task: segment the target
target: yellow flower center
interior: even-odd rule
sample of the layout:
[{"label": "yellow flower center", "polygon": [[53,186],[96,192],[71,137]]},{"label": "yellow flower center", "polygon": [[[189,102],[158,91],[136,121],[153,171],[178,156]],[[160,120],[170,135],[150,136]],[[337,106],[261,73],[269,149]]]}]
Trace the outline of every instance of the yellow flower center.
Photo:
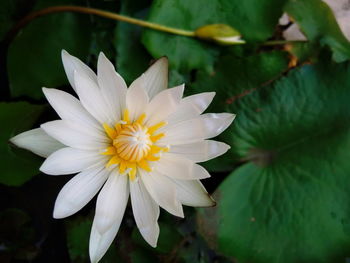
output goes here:
[{"label": "yellow flower center", "polygon": [[157,130],[165,125],[165,122],[160,122],[152,126],[147,126],[143,123],[147,115],[141,114],[137,120],[133,122],[130,121],[128,110],[124,110],[123,119],[113,127],[111,127],[107,124],[103,124],[103,127],[107,135],[111,140],[111,144],[102,154],[111,156],[111,157],[106,165],[107,168],[113,165],[118,165],[119,171],[121,174],[128,173],[131,180],[136,179],[137,169],[143,169],[150,172],[152,170],[150,162],[158,161],[160,158],[160,152],[168,151],[168,147],[161,147],[156,145],[156,142],[164,136],[164,133],[157,132]]}]

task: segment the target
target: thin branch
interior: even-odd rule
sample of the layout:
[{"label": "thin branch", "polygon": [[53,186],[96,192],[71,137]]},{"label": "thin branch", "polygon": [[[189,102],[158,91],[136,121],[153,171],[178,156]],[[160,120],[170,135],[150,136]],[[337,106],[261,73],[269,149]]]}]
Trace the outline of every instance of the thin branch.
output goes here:
[{"label": "thin branch", "polygon": [[17,35],[20,30],[36,18],[49,14],[63,12],[75,12],[80,13],[91,14],[111,19],[125,22],[137,25],[156,30],[174,34],[183,36],[192,37],[196,37],[194,32],[166,26],[146,21],[141,20],[118,14],[111,12],[86,7],[74,6],[53,6],[47,8],[32,12],[23,18],[10,30],[5,38],[8,43]]}]

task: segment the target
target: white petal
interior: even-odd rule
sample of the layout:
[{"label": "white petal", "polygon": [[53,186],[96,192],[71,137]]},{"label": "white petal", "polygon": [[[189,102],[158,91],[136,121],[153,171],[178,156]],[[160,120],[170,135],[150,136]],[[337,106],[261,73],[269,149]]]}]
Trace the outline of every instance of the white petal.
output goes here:
[{"label": "white petal", "polygon": [[227,152],[230,148],[230,146],[224,143],[216,141],[210,140],[201,141],[189,144],[175,145],[171,147],[169,153],[171,153],[179,155],[189,159],[195,162],[204,162],[217,157]]},{"label": "white petal", "polygon": [[58,195],[55,204],[53,217],[57,219],[67,217],[75,213],[85,206],[97,193],[107,179],[109,172],[102,166],[96,166],[89,169],[85,170],[72,178],[68,183],[66,183]]},{"label": "white petal", "polygon": [[97,66],[98,72],[97,77],[99,86],[101,90],[101,93],[108,106],[113,114],[112,118],[114,122],[120,121],[121,113],[126,108],[125,102],[127,87],[125,82],[123,78],[116,72],[114,67],[112,63],[107,59],[105,55],[101,52],[98,59],[98,68]]},{"label": "white petal", "polygon": [[75,148],[87,150],[102,150],[107,148],[109,140],[103,133],[96,129],[78,124],[77,123],[65,120],[57,120],[42,124],[41,127],[45,132],[57,140],[66,145]]},{"label": "white petal", "polygon": [[161,158],[156,164],[154,168],[162,174],[166,175],[170,177],[185,180],[204,179],[210,177],[210,174],[201,166],[188,159],[184,158],[179,155],[174,154],[170,153],[164,153]]},{"label": "white petal", "polygon": [[151,101],[147,106],[146,111],[147,120],[146,123],[147,125],[151,126],[159,122],[163,121],[172,113],[176,111],[179,106],[180,101],[183,95],[184,85],[181,85],[176,87],[164,90],[157,94]]},{"label": "white petal", "polygon": [[204,112],[212,101],[215,95],[215,92],[205,92],[207,93],[202,93],[190,96],[185,98],[181,101],[179,106],[175,112],[169,116],[168,120],[167,120],[169,125],[171,125],[188,119],[192,119],[198,116]]},{"label": "white petal", "polygon": [[131,200],[133,212],[137,227],[144,238],[152,247],[156,247],[159,234],[159,227],[157,222],[159,215],[159,207],[149,194],[143,184],[142,180],[135,180],[130,182],[130,186]]},{"label": "white petal", "polygon": [[89,151],[76,149],[74,148],[67,147],[59,150],[51,154],[44,162],[40,168],[40,172],[41,171],[47,174],[54,175],[71,174],[79,172],[99,163],[100,163],[104,160],[107,160],[107,157],[98,153],[97,151]]},{"label": "white petal", "polygon": [[79,100],[67,93],[56,89],[43,88],[43,91],[47,99],[50,104],[55,110],[60,117],[60,118],[64,120],[68,120],[92,126],[96,128],[101,129],[102,127],[86,110],[81,104]]},{"label": "white petal", "polygon": [[64,147],[64,145],[53,138],[47,134],[44,130],[40,128],[36,128],[19,134],[9,140],[17,146],[28,150],[42,157],[48,157],[52,153]]},{"label": "white petal", "polygon": [[166,136],[160,140],[159,139],[159,144],[171,145],[186,144],[195,142],[217,136],[227,128],[231,124],[235,117],[235,115],[227,113],[222,113],[216,114],[212,113],[204,114],[194,119],[187,120],[171,126],[167,126],[163,129],[161,131],[166,133]]},{"label": "white petal", "polygon": [[157,204],[170,213],[176,216],[184,217],[181,203],[177,200],[177,196],[175,187],[174,183],[170,179],[163,175],[159,173],[154,171],[150,173],[146,173],[141,168],[140,171],[141,178],[148,192]]},{"label": "white petal", "polygon": [[114,239],[119,229],[121,221],[117,221],[113,223],[113,224],[105,233],[101,234],[99,232],[97,229],[96,224],[96,214],[95,216],[91,231],[89,245],[89,252],[91,263],[98,263],[107,251]]},{"label": "white petal", "polygon": [[69,82],[75,91],[76,90],[75,85],[74,76],[74,72],[76,71],[83,72],[93,81],[97,82],[96,75],[91,69],[80,60],[79,59],[75,57],[70,55],[67,51],[63,50],[62,51],[61,53],[63,65]]},{"label": "white petal", "polygon": [[77,93],[82,104],[87,111],[98,120],[101,124],[106,123],[110,125],[114,125],[113,119],[113,115],[104,99],[100,89],[97,84],[89,78],[82,72],[76,71],[74,77],[76,88]]},{"label": "white petal", "polygon": [[143,87],[142,83],[138,82],[139,81],[134,81],[130,86],[127,91],[126,98],[126,106],[129,111],[130,120],[133,121],[139,117],[144,112],[149,101],[149,99],[146,91]]},{"label": "white petal", "polygon": [[163,58],[158,59],[150,68],[137,79],[134,82],[134,84],[141,85],[146,91],[150,99],[151,99],[157,94],[163,90],[167,89],[168,79],[168,59],[165,57],[161,57]]},{"label": "white petal", "polygon": [[129,194],[128,179],[127,175],[121,175],[117,172],[113,171],[110,175],[106,183],[99,194],[97,199],[95,220],[96,222],[96,226],[100,234],[105,233],[116,221],[121,222],[127,203]]},{"label": "white petal", "polygon": [[173,179],[176,185],[176,188],[179,201],[183,204],[188,206],[199,207],[203,207],[214,206],[215,202],[207,192],[201,182],[197,180],[181,180]]}]

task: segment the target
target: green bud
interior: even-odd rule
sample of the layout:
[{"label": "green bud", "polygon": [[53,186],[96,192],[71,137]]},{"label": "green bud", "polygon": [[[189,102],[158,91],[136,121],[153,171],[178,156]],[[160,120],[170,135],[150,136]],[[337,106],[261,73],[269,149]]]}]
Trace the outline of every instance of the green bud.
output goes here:
[{"label": "green bud", "polygon": [[220,44],[227,45],[241,44],[245,43],[245,41],[241,39],[241,34],[235,29],[228,25],[224,24],[209,24],[211,25],[206,25],[199,28],[195,30],[195,36],[201,39],[210,40],[208,41],[213,41]]}]

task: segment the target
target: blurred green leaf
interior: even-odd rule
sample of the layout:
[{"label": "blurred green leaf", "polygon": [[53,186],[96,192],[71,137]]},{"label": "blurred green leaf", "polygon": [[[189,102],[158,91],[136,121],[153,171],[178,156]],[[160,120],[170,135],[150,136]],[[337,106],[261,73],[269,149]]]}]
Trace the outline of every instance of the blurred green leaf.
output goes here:
[{"label": "blurred green leaf", "polygon": [[[263,41],[272,36],[278,18],[282,15],[282,10],[285,0],[270,0],[266,1],[254,0],[226,0],[216,1],[206,0],[196,1],[178,0],[174,1],[166,0],[155,0],[152,5],[149,18],[150,21],[177,28],[193,31],[202,26],[210,24],[226,24],[236,29],[243,34],[243,39],[250,41]],[[177,36],[150,30],[146,30],[144,35],[143,42],[151,54],[155,57],[168,56],[172,67],[184,72],[199,68],[204,69],[209,72],[213,71],[213,66],[218,50],[217,46],[213,45],[187,37]]]},{"label": "blurred green leaf", "polygon": [[[160,231],[159,240],[158,238],[157,246],[154,250],[161,253],[167,253],[171,252],[174,247],[181,241],[181,236],[179,232],[177,230],[175,226],[171,226],[162,222],[159,222]],[[151,248],[143,239],[137,228],[135,228],[132,235],[134,241],[138,244],[143,245],[147,248]]]},{"label": "blurred green leaf", "polygon": [[[140,41],[141,37],[142,28],[138,26],[122,22],[119,22],[115,30],[115,39],[114,41],[117,53],[116,62],[116,69],[123,77],[128,84],[129,84],[143,73],[148,66],[152,59]],[[147,12],[146,7],[148,7],[150,1],[136,1],[126,0],[121,3],[121,14],[122,14],[142,19],[145,19]]]},{"label": "blurred green leaf", "polygon": [[322,262],[344,262],[344,257],[350,254],[350,198],[348,188],[350,184],[350,109],[349,105],[350,95],[350,64],[331,64],[326,65],[308,66],[295,70],[272,87],[263,88],[247,96],[240,101],[240,107],[231,134],[231,144],[236,154],[247,162],[236,170],[223,182],[215,193],[218,204],[216,208],[203,210],[198,219],[205,238],[223,254],[237,258],[241,262],[267,263]]},{"label": "blurred green leaf", "polygon": [[[67,13],[61,13],[57,14],[52,14],[35,19],[29,24],[19,33],[11,44],[8,53],[7,63],[8,67],[8,72],[11,94],[13,97],[26,96],[37,99],[42,98],[41,86],[53,88],[67,83],[61,60],[61,50],[64,49],[78,57],[83,58],[87,56],[90,46],[89,46],[91,35],[89,28],[88,16],[79,14]],[[38,6],[43,6],[43,2],[39,2]]]},{"label": "blurred green leaf", "polygon": [[323,1],[317,0],[294,0],[288,2],[285,7],[285,11],[296,21],[301,29],[310,41],[329,46],[333,52],[333,57],[335,61],[340,62],[344,61],[350,58],[350,43],[342,33],[331,9]]},{"label": "blurred green leaf", "polygon": [[[214,73],[210,75],[203,71],[199,71],[196,76],[196,80],[189,89],[190,93],[210,92],[215,91],[216,95],[211,106],[209,107],[208,112],[228,112],[237,113],[238,108],[237,104],[239,100],[275,79],[279,77],[288,67],[288,57],[286,52],[280,51],[273,51],[242,57],[238,57],[231,55],[227,55],[223,57],[218,61]],[[237,159],[232,150],[222,156],[209,161],[203,164],[209,171],[231,171]],[[231,144],[231,139],[229,136],[232,132],[234,126],[234,122],[228,130],[221,135],[219,140],[225,141],[226,143]],[[255,110],[259,110],[257,107]]]},{"label": "blurred green leaf", "polygon": [[[66,224],[67,236],[67,243],[70,259],[75,263],[81,263],[90,262],[89,255],[89,243],[90,233],[92,225],[92,219],[88,217],[74,217],[69,220]],[[103,263],[112,263],[116,262],[116,259],[119,258],[116,247],[112,244],[109,248],[107,252],[100,262]]]},{"label": "blurred green leaf", "polygon": [[4,0],[0,1],[0,39],[2,39],[6,33],[10,30],[11,26],[13,26],[14,22],[26,12],[31,7],[32,3],[32,1],[24,0]]},{"label": "blurred green leaf", "polygon": [[0,130],[0,157],[1,155],[0,163],[2,170],[0,177],[0,183],[12,186],[18,186],[29,180],[33,176],[39,173],[40,159],[26,151],[10,147],[9,140],[12,137],[23,131],[30,129],[45,107],[41,105],[34,105],[24,102],[4,103],[0,103],[0,120],[2,124]]},{"label": "blurred green leaf", "polygon": [[22,260],[31,261],[37,256],[39,252],[39,248],[35,244],[35,231],[31,223],[31,219],[28,214],[21,210],[13,208],[9,208],[0,212],[0,241],[2,245],[2,248],[0,252],[0,259],[3,259],[4,257],[8,258],[8,262],[10,262],[10,257],[13,260]]}]

